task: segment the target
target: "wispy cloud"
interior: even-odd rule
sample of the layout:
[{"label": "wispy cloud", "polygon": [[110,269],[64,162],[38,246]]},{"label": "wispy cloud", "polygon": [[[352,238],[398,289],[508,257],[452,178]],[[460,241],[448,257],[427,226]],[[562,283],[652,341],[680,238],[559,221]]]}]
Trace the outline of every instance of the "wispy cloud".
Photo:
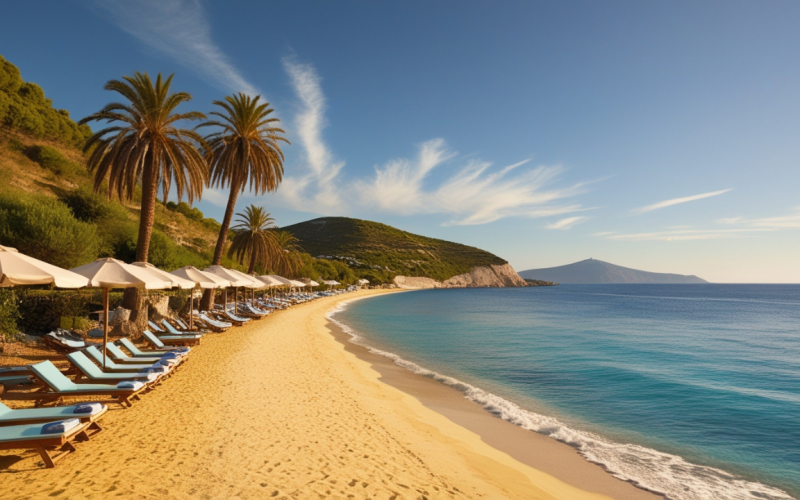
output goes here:
[{"label": "wispy cloud", "polygon": [[321,87],[321,79],[312,65],[299,63],[292,58],[285,58],[283,62],[286,71],[290,78],[291,84],[300,103],[300,109],[294,120],[296,132],[299,137],[299,144],[302,148],[304,164],[296,166],[303,172],[298,176],[288,176],[284,179],[279,193],[290,206],[296,209],[322,212],[334,209],[340,209],[342,205],[341,192],[336,181],[346,162],[336,160],[322,137],[322,131],[327,125],[325,117],[326,100]]},{"label": "wispy cloud", "polygon": [[203,195],[202,197],[204,201],[207,201],[214,205],[221,207],[225,207],[228,201],[229,193],[225,193],[216,189],[210,187],[206,187],[203,191]]},{"label": "wispy cloud", "polygon": [[711,197],[720,195],[730,191],[732,189],[727,189],[723,190],[717,191],[679,198],[672,199],[663,201],[650,205],[633,210],[638,213],[644,213],[655,210],[675,205]]},{"label": "wispy cloud", "polygon": [[671,241],[704,240],[749,237],[756,236],[761,233],[800,228],[800,207],[797,207],[794,213],[775,217],[748,219],[740,216],[720,219],[715,222],[728,227],[720,229],[716,228],[703,229],[679,228],[672,228],[671,230],[622,234],[611,232],[596,233],[592,236],[602,237],[613,240],[638,241]]},{"label": "wispy cloud", "polygon": [[581,222],[585,221],[588,218],[584,216],[575,216],[561,219],[553,223],[548,224],[544,226],[546,229],[557,230],[566,230]]},{"label": "wispy cloud", "polygon": [[751,235],[756,232],[771,231],[772,229],[699,229],[695,230],[677,230],[667,231],[647,232],[628,234],[610,234],[603,236],[607,239],[614,240],[637,241],[674,241],[697,240],[705,240],[731,238]]},{"label": "wispy cloud", "polygon": [[534,218],[558,215],[585,209],[577,204],[562,205],[556,202],[576,195],[584,191],[584,184],[578,184],[561,188],[552,187],[563,170],[560,166],[543,166],[519,170],[531,160],[518,162],[495,171],[491,169],[493,163],[474,159],[459,167],[436,187],[426,187],[426,181],[432,171],[457,157],[456,153],[447,149],[443,139],[433,139],[420,145],[417,157],[413,159],[396,159],[376,168],[374,178],[356,182],[355,187],[363,204],[391,213],[402,214],[438,213],[447,214],[453,217],[446,224],[459,225],[484,224],[508,217],[520,216]]},{"label": "wispy cloud", "polygon": [[716,222],[729,225],[735,225],[744,227],[764,229],[781,229],[800,228],[800,207],[796,207],[795,213],[782,216],[763,218],[747,219],[741,216],[721,219]]},{"label": "wispy cloud", "polygon": [[213,40],[209,23],[202,3],[198,0],[95,0],[96,4],[113,20],[118,27],[149,47],[164,54],[180,64],[190,69],[220,88],[233,92],[241,91],[251,95],[259,94],[256,88],[247,81]]}]

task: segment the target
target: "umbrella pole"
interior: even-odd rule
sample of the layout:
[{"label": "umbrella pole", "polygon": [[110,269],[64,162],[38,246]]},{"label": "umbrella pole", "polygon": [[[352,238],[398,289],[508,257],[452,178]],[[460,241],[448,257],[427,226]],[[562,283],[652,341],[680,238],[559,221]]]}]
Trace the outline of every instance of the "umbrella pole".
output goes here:
[{"label": "umbrella pole", "polygon": [[190,294],[190,305],[189,324],[189,328],[191,332],[193,329],[193,301],[194,289],[191,289]]},{"label": "umbrella pole", "polygon": [[109,312],[109,288],[103,288],[103,299],[104,321],[103,329],[104,331],[104,338],[103,361],[103,371],[105,371],[106,363],[106,355],[108,339],[108,324],[109,320],[108,316]]}]

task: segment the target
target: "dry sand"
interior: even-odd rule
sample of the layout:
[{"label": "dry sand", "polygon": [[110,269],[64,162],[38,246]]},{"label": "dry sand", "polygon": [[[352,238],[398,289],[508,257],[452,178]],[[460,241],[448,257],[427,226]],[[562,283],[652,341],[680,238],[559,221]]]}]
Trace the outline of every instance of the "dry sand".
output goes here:
[{"label": "dry sand", "polygon": [[185,498],[481,498],[539,498],[592,499],[609,497],[585,490],[604,491],[605,487],[584,481],[580,488],[554,477],[577,467],[595,467],[573,453],[569,462],[544,473],[487,444],[475,432],[424,406],[420,400],[379,380],[380,374],[332,336],[324,315],[336,302],[377,293],[365,291],[303,304],[222,334],[207,335],[182,369],[167,382],[127,410],[113,409],[102,422],[107,431],[78,446],[78,452],[64,459],[55,469],[43,469],[37,454],[0,451],[0,498]]}]

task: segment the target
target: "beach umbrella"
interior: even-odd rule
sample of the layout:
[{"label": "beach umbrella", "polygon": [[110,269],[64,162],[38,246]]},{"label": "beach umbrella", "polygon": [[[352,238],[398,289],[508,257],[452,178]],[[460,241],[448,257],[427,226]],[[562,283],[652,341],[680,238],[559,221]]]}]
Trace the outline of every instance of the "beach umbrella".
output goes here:
[{"label": "beach umbrella", "polygon": [[80,288],[88,285],[88,279],[83,276],[47,263],[21,253],[13,248],[0,246],[0,287],[10,287],[20,285],[36,285],[51,284],[59,288]]},{"label": "beach umbrella", "polygon": [[272,279],[278,282],[280,284],[274,286],[291,286],[291,280],[282,277],[277,275],[267,275],[267,277]]},{"label": "beach umbrella", "polygon": [[232,269],[227,269],[228,272],[236,276],[239,276],[243,279],[249,282],[251,284],[243,285],[245,289],[250,288],[252,296],[251,304],[254,299],[255,289],[263,289],[267,286],[261,281],[254,277],[236,270]]},{"label": "beach umbrella", "polygon": [[256,277],[270,288],[273,289],[273,293],[271,294],[274,298],[275,293],[274,292],[274,288],[285,285],[273,275],[261,275]]},{"label": "beach umbrella", "polygon": [[[237,288],[243,286],[247,286],[253,282],[245,275],[243,276],[236,275],[232,270],[219,265],[213,265],[204,269],[204,272],[210,273],[222,278],[230,281],[230,286]],[[234,302],[235,313],[238,313],[237,301]],[[225,301],[225,306],[227,306],[227,292],[226,290]]]},{"label": "beach umbrella", "polygon": [[323,283],[330,286],[330,289],[334,288],[333,287],[333,286],[340,285],[340,283],[334,280],[323,280]]},{"label": "beach umbrella", "polygon": [[294,280],[289,280],[291,284],[291,286],[299,288],[302,288],[306,286],[306,284],[302,282]]},{"label": "beach umbrella", "polygon": [[155,277],[164,281],[172,283],[172,288],[191,289],[195,287],[196,285],[195,281],[164,271],[149,263],[143,262],[135,262],[130,265],[142,268]]},{"label": "beach umbrella", "polygon": [[185,267],[172,271],[169,273],[178,277],[193,281],[197,286],[204,289],[225,288],[232,285],[230,281],[210,273],[202,271],[192,266],[185,266]]},{"label": "beach umbrella", "polygon": [[273,276],[267,275],[261,275],[256,277],[269,287],[273,287],[284,286],[285,284],[280,281]]},{"label": "beach umbrella", "polygon": [[91,263],[70,270],[89,279],[88,287],[103,288],[104,334],[103,369],[105,369],[108,338],[109,291],[114,288],[130,288],[161,289],[172,288],[172,283],[156,277],[145,269],[140,267],[129,265],[121,261],[111,258],[100,258]]},{"label": "beach umbrella", "polygon": [[[196,286],[203,289],[225,288],[230,285],[230,281],[225,280],[213,274],[203,272],[192,266],[186,266],[168,273],[177,277],[191,282]],[[193,327],[193,310],[194,288],[190,296],[190,304],[189,325],[190,331]]]}]

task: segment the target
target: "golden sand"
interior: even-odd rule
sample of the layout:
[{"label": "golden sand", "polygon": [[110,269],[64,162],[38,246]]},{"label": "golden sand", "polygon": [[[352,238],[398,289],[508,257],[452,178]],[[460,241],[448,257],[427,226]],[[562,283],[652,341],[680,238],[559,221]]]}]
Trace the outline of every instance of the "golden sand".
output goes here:
[{"label": "golden sand", "polygon": [[222,334],[207,334],[178,373],[127,411],[114,406],[102,423],[106,430],[59,463],[55,469],[43,469],[37,454],[0,451],[0,498],[14,498],[273,498],[374,498],[393,499],[452,498],[597,499],[610,497],[586,492],[521,463],[484,443],[478,435],[427,408],[413,397],[379,380],[379,374],[332,337],[325,315],[337,302],[380,292],[364,291],[302,304]]}]

